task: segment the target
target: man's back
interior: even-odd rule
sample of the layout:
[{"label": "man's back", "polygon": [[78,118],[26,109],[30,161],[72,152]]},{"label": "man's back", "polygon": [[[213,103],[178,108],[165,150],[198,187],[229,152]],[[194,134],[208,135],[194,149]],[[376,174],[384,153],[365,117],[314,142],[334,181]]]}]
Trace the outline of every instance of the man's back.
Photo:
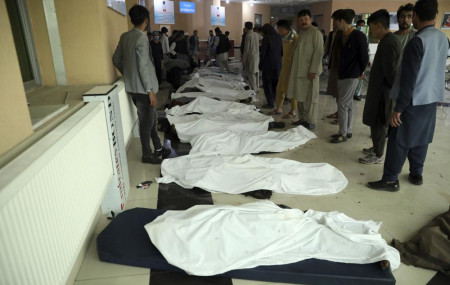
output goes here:
[{"label": "man's back", "polygon": [[116,67],[122,74],[124,79],[126,91],[133,93],[146,94],[152,89],[156,95],[159,88],[153,63],[150,57],[150,48],[148,39],[144,33],[135,28],[123,34],[120,39],[119,43],[113,57],[113,62]]}]

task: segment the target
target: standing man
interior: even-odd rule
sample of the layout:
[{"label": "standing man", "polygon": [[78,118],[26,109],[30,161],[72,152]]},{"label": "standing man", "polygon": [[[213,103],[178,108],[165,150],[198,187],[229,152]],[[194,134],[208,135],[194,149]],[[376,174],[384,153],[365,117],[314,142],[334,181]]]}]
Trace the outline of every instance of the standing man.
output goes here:
[{"label": "standing man", "polygon": [[198,65],[199,57],[199,44],[198,31],[196,30],[194,30],[193,34],[189,39],[189,47],[190,55],[195,64]]},{"label": "standing man", "polygon": [[259,89],[259,45],[260,35],[254,32],[253,31],[253,22],[246,22],[245,27],[247,31],[246,34],[244,52],[242,63],[245,69],[246,76],[251,89],[258,93]]},{"label": "standing man", "polygon": [[214,45],[216,48],[216,62],[217,60],[220,68],[220,71],[223,72],[224,68],[227,72],[231,73],[228,62],[228,52],[230,45],[228,38],[224,35],[220,29],[220,28],[216,27],[215,29],[216,37]]},{"label": "standing man", "polygon": [[[342,42],[343,32],[340,30],[338,28],[336,16],[343,9],[340,9],[333,12],[332,19],[333,31],[331,31],[325,44],[325,52],[328,57],[328,81],[326,94],[333,96],[338,104],[339,95],[338,88],[338,73],[339,69],[342,46]],[[338,124],[338,111],[327,116],[327,118],[335,119],[334,123]]]},{"label": "standing man", "polygon": [[207,63],[211,61],[212,60],[212,56],[214,53],[214,35],[212,30],[209,30],[209,35],[207,45],[207,57],[205,61]]},{"label": "standing man", "polygon": [[287,94],[288,98],[297,100],[298,104],[298,110],[299,120],[293,123],[295,125],[301,125],[311,130],[315,129],[317,123],[318,113],[319,85],[319,78],[322,71],[323,46],[324,46],[322,34],[316,27],[312,26],[311,15],[310,10],[304,9],[297,14],[298,27],[300,28],[299,37],[293,55]]},{"label": "standing man", "polygon": [[241,56],[241,60],[242,60],[244,52],[245,43],[246,31],[247,31],[245,27],[243,29],[243,33],[241,39],[240,52]]},{"label": "standing man", "polygon": [[[160,164],[162,160],[158,157],[170,153],[170,150],[163,148],[157,133],[157,110],[156,112],[157,100],[156,95],[159,88],[154,66],[150,56],[150,48],[148,39],[145,32],[149,23],[149,12],[144,6],[135,5],[129,11],[129,15],[134,26],[133,29],[121,35],[119,43],[113,56],[113,64],[121,73],[124,79],[126,92],[130,95],[137,109],[140,136],[142,147],[142,163]],[[156,152],[152,153],[150,145],[150,136]]]},{"label": "standing man", "polygon": [[339,143],[347,141],[347,138],[352,138],[353,110],[353,96],[369,60],[367,39],[364,33],[353,28],[351,24],[356,13],[351,9],[342,9],[336,16],[338,27],[343,33],[341,55],[338,76],[338,89],[339,95],[338,106],[339,128],[339,133],[332,136],[331,143]]},{"label": "standing man", "polygon": [[[288,20],[282,19],[277,22],[277,27],[278,33],[282,38],[282,48],[283,52],[282,61],[282,65],[278,83],[276,93],[276,108],[273,112],[274,115],[281,115],[283,108],[283,103],[286,96],[290,74],[291,69],[292,57],[296,44],[297,44],[298,36],[294,29],[292,29]],[[289,112],[282,118],[286,119],[289,118],[293,118],[296,116],[297,108],[297,102],[294,98],[291,101],[291,108]]]},{"label": "standing man", "polygon": [[400,6],[397,12],[397,17],[399,28],[399,30],[394,33],[399,39],[401,43],[402,47],[402,51],[403,51],[409,41],[413,38],[414,38],[416,32],[415,31],[411,26],[413,17],[413,11],[414,7],[413,4],[409,3],[404,6]]},{"label": "standing man", "polygon": [[390,32],[389,27],[390,18],[387,10],[383,9],[375,12],[368,17],[368,23],[372,37],[379,41],[377,51],[371,69],[370,77],[366,100],[363,113],[363,123],[370,127],[373,147],[368,149],[362,149],[367,156],[359,159],[359,162],[365,164],[379,164],[383,162],[384,149],[387,135],[390,117],[393,111],[394,104],[389,95],[394,82],[397,69],[402,50],[400,42],[396,36]]},{"label": "standing man", "polygon": [[152,35],[152,39],[150,42],[151,49],[153,61],[155,67],[156,75],[158,80],[158,84],[161,84],[162,80],[162,70],[164,65],[163,52],[162,44],[159,41],[160,32],[158,31],[153,31]]},{"label": "standing man", "polygon": [[170,47],[169,43],[168,30],[166,27],[162,27],[161,30],[161,36],[160,43],[161,41],[163,51],[164,59],[165,62],[169,60],[170,58]]},{"label": "standing man", "polygon": [[[360,78],[358,85],[355,91],[354,98],[354,100],[361,101],[361,91],[364,79],[366,78],[364,77],[365,78]],[[369,47],[369,40],[364,30],[366,24],[364,20],[361,19],[357,21],[356,28],[357,30],[363,32],[365,36],[366,35],[367,44]],[[369,50],[368,51],[369,53]]]},{"label": "standing man", "polygon": [[449,43],[445,34],[435,28],[435,19],[438,12],[438,5],[437,0],[419,0],[414,7],[413,25],[418,31],[413,39],[406,45],[403,55],[402,62],[391,93],[392,99],[397,101],[390,120],[391,129],[389,137],[383,175],[381,180],[368,183],[368,187],[375,190],[389,191],[394,192],[400,189],[398,178],[407,157],[409,161],[409,181],[415,185],[423,184],[422,174],[428,146],[432,141],[435,129],[436,115],[436,103],[444,99],[444,83],[447,54],[449,47]]}]

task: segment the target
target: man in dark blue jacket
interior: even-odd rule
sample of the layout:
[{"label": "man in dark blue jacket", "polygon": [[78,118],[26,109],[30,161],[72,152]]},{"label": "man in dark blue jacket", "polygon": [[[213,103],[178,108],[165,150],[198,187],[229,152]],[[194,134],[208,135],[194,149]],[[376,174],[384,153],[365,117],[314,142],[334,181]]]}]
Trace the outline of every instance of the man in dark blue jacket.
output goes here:
[{"label": "man in dark blue jacket", "polygon": [[390,131],[382,180],[367,183],[370,189],[394,192],[400,189],[398,178],[407,156],[410,164],[408,180],[415,185],[423,184],[422,174],[428,146],[432,141],[435,129],[436,115],[436,102],[442,101],[444,96],[444,85],[447,53],[449,46],[447,36],[433,26],[438,10],[437,0],[418,0],[414,8],[413,24],[418,31],[413,39],[409,41],[404,50],[402,62],[391,92],[391,98],[397,102],[390,120],[391,129]]},{"label": "man in dark blue jacket", "polygon": [[338,29],[343,32],[341,56],[338,74],[338,89],[339,95],[338,106],[339,128],[339,133],[332,136],[331,143],[341,143],[352,137],[353,105],[353,96],[369,60],[368,51],[367,39],[364,33],[353,28],[352,23],[355,13],[352,9],[342,9],[336,16],[336,20],[338,25]]}]

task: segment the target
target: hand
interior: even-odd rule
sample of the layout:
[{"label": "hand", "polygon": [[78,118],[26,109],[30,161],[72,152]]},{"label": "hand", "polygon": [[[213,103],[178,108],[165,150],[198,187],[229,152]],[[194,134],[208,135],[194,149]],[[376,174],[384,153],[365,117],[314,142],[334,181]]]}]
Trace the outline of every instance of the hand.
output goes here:
[{"label": "hand", "polygon": [[400,118],[401,113],[395,112],[393,112],[393,113],[390,120],[390,125],[393,127],[399,127],[402,123],[401,119]]},{"label": "hand", "polygon": [[308,78],[312,80],[315,79],[316,75],[315,73],[308,73]]},{"label": "hand", "polygon": [[366,79],[366,75],[364,74],[363,74],[358,78],[361,80],[365,80]]},{"label": "hand", "polygon": [[155,94],[152,89],[149,93],[150,105],[153,106],[157,106],[157,99]]}]

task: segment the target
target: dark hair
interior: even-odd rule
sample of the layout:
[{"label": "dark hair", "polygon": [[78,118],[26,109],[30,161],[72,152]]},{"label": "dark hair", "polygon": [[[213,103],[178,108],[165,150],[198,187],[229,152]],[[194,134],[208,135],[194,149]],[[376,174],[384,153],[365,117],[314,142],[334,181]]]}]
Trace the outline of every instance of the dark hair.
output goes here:
[{"label": "dark hair", "polygon": [[169,31],[168,30],[166,27],[162,27],[161,29],[161,33],[165,33]]},{"label": "dark hair", "polygon": [[367,23],[370,25],[371,24],[376,24],[380,23],[385,29],[389,29],[390,20],[390,16],[388,11],[384,9],[381,9],[377,11],[373,13],[372,13],[368,19]]},{"label": "dark hair", "polygon": [[335,11],[332,13],[332,18],[336,20],[337,15],[343,10],[341,9],[339,9]]},{"label": "dark hair", "polygon": [[213,32],[213,30],[209,30],[209,32]]},{"label": "dark hair", "polygon": [[311,11],[308,9],[303,9],[299,11],[297,15],[297,17],[302,17],[308,15],[311,19]]},{"label": "dark hair", "polygon": [[351,24],[355,16],[355,13],[353,9],[344,9],[340,11],[336,14],[335,20],[344,20],[347,24]]},{"label": "dark hair", "polygon": [[280,20],[276,23],[277,27],[280,27],[285,29],[289,31],[290,29],[291,31],[291,27],[289,21],[285,19],[282,19]]},{"label": "dark hair", "polygon": [[414,5],[410,3],[407,4],[403,6],[400,6],[397,12],[397,19],[401,18],[400,17],[400,15],[403,11],[408,12],[413,12],[414,8]]},{"label": "dark hair", "polygon": [[219,27],[217,27],[213,30],[217,33],[215,34],[218,34],[222,33]]},{"label": "dark hair", "polygon": [[416,2],[416,3],[413,10],[418,17],[419,17],[420,21],[428,21],[433,20],[435,19],[438,12],[438,4],[437,0],[420,0]]},{"label": "dark hair", "polygon": [[265,24],[264,24],[262,28],[262,32],[264,36],[268,36],[275,35],[276,33],[275,29],[269,24],[267,23]]},{"label": "dark hair", "polygon": [[313,25],[311,26],[318,27],[318,24],[317,23],[313,21],[311,24]]},{"label": "dark hair", "polygon": [[251,22],[245,22],[245,23],[244,27],[249,30],[252,30],[253,28],[253,23]]},{"label": "dark hair", "polygon": [[359,20],[358,20],[356,24],[358,25],[362,23],[363,24],[365,25],[365,21],[361,19]]},{"label": "dark hair", "polygon": [[149,19],[149,12],[145,7],[138,5],[134,5],[129,11],[129,15],[132,23],[133,23],[134,26],[138,26],[142,24],[143,24],[146,19]]},{"label": "dark hair", "polygon": [[227,36],[231,33],[228,31],[226,31],[225,34]]}]

